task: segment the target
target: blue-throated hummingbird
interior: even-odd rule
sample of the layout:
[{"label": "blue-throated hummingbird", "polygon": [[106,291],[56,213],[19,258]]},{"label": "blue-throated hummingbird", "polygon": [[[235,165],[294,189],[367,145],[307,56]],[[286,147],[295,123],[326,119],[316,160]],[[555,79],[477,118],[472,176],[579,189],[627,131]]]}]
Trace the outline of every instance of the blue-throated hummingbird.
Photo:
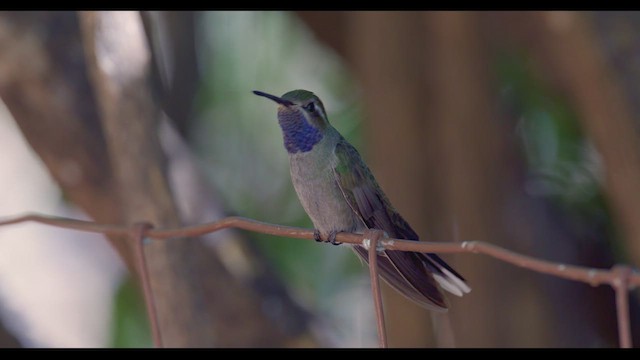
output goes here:
[{"label": "blue-throated hummingbird", "polygon": [[[366,228],[384,230],[389,237],[418,241],[418,235],[393,207],[355,148],[345,140],[329,122],[323,103],[314,93],[304,90],[293,90],[279,97],[259,91],[253,93],[279,103],[277,115],[284,139],[284,145],[289,155],[291,179],[302,206],[314,224],[316,241],[320,241],[322,235],[336,245],[335,237],[338,232],[362,233]],[[447,304],[440,287],[460,297],[471,290],[462,277],[436,254],[385,250],[378,254],[378,265],[382,278],[395,289],[413,301],[431,310],[446,311]],[[360,258],[368,263],[368,251],[363,247],[356,244],[353,248]]]}]

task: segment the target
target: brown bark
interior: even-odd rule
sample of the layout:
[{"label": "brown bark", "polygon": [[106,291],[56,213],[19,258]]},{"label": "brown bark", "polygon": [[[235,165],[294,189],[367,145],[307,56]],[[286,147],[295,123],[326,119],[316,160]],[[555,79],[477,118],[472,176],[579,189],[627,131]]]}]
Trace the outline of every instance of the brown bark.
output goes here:
[{"label": "brown bark", "polygon": [[[426,222],[421,220],[429,217],[427,208],[422,200],[433,181],[428,175],[425,157],[432,156],[431,143],[424,137],[426,125],[423,119],[424,109],[429,106],[429,97],[425,95],[426,88],[416,75],[423,66],[422,47],[408,45],[419,43],[421,36],[419,14],[400,12],[355,12],[348,15],[349,58],[363,89],[367,124],[364,135],[369,145],[364,152],[373,172],[389,198],[398,210],[424,239],[428,239]],[[383,292],[385,299],[389,347],[436,346],[428,311],[420,308],[384,285]],[[393,146],[376,146],[383,143]]]},{"label": "brown bark", "polygon": [[[444,192],[445,200],[439,228],[444,239],[477,240],[500,244],[500,225],[495,216],[500,210],[501,168],[503,164],[501,146],[502,131],[493,119],[488,81],[487,60],[483,50],[483,40],[478,30],[477,15],[472,13],[448,12],[424,14],[425,28],[432,36],[428,46],[433,62],[430,80],[433,88],[434,106],[426,111],[438,126],[436,140],[441,163],[435,167],[442,176],[440,187]],[[458,325],[463,321],[473,324],[500,326],[495,309],[500,298],[495,296],[500,289],[505,276],[500,274],[501,265],[487,259],[470,258],[456,262],[459,271],[468,278],[473,288],[472,293],[460,301],[452,311]],[[460,345],[494,346],[499,344],[498,331],[478,331],[477,326],[454,326]]]},{"label": "brown bark", "polygon": [[297,11],[295,14],[309,27],[313,30],[313,32],[320,42],[328,45],[347,60],[351,60],[349,46],[350,48],[349,38],[347,35],[347,30],[351,25],[348,24],[352,14],[344,11]]},{"label": "brown bark", "polygon": [[[79,36],[77,19],[73,13],[63,12],[54,15],[43,12],[0,12],[0,46],[4,49],[0,58],[0,94],[28,143],[40,157],[52,176],[70,200],[85,210],[92,218],[111,223],[119,223],[122,219],[115,203],[111,198],[114,185],[108,164],[108,159],[91,86],[84,70],[84,54]],[[130,266],[132,261],[126,241],[121,238],[111,238],[110,242]]]},{"label": "brown bark", "polygon": [[[108,151],[118,190],[116,194],[127,223],[132,224],[139,221],[149,221],[157,226],[171,227],[180,225],[178,213],[166,178],[165,163],[157,136],[157,119],[159,115],[150,97],[148,78],[150,57],[138,14],[132,12],[122,13],[102,13],[83,12],[80,17],[88,68],[97,97]],[[168,347],[195,346],[210,346],[215,344],[216,335],[208,324],[213,321],[198,303],[203,297],[199,284],[186,280],[194,277],[191,260],[195,242],[185,239],[177,239],[173,241],[151,243],[146,249],[147,262],[163,343]]]},{"label": "brown bark", "polygon": [[199,13],[191,11],[143,11],[141,14],[147,37],[154,60],[152,63],[153,71],[154,94],[159,98],[158,104],[171,119],[173,123],[183,137],[188,137],[190,128],[193,120],[195,99],[200,85],[200,77],[196,51],[196,29]]}]

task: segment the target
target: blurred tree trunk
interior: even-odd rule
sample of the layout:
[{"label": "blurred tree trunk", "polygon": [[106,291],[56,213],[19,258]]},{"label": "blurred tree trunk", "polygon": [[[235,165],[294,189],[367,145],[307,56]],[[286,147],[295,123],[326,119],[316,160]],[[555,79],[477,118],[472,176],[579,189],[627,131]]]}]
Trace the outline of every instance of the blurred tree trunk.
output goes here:
[{"label": "blurred tree trunk", "polygon": [[[438,224],[432,224],[443,241],[479,240],[501,245],[505,244],[500,218],[504,187],[509,180],[508,169],[504,168],[505,164],[503,146],[504,132],[493,113],[488,60],[476,13],[447,12],[425,14],[423,20],[431,41],[426,44],[433,63],[428,65],[433,106],[424,109],[423,118],[436,124],[434,140],[437,148],[438,161],[430,165],[433,173],[441,174],[438,185],[445,198]],[[473,289],[472,293],[459,301],[455,301],[456,306],[451,310],[460,345],[483,346],[500,346],[500,342],[506,340],[502,331],[504,324],[496,310],[505,308],[500,295],[507,283],[515,281],[506,270],[507,266],[485,257],[462,258],[455,262],[457,269],[469,279]],[[475,325],[461,326],[464,322]]]},{"label": "blurred tree trunk", "polygon": [[0,348],[18,348],[22,347],[22,346],[18,340],[9,330],[5,328],[4,324],[0,323]]},{"label": "blurred tree trunk", "polygon": [[[424,236],[427,230],[426,223],[420,220],[427,212],[427,206],[422,200],[433,181],[428,175],[427,161],[434,153],[423,135],[432,133],[427,131],[423,119],[424,109],[430,106],[427,88],[421,79],[424,66],[423,46],[410,46],[424,41],[419,14],[400,12],[381,13],[377,12],[357,12],[348,14],[348,55],[364,90],[367,125],[365,129],[365,138],[368,145],[365,150],[369,165],[392,203],[418,233]],[[404,298],[385,284],[384,289],[389,345],[395,347],[428,346],[436,345],[428,312]]]},{"label": "blurred tree trunk", "polygon": [[[151,59],[139,15],[133,12],[118,13],[108,12],[84,12],[79,15],[88,70],[97,100],[111,166],[117,190],[115,194],[126,223],[131,224],[143,220],[166,227],[179,227],[181,222],[169,186],[166,170],[166,164],[158,138],[157,121],[160,115],[151,98],[148,75]],[[214,318],[198,304],[204,298],[201,285],[197,282],[184,281],[190,278],[204,278],[198,271],[205,268],[197,262],[200,258],[195,256],[202,245],[188,239],[177,239],[169,241],[156,241],[146,246],[147,262],[153,295],[163,342],[167,346],[211,346],[219,336],[209,324]]]},{"label": "blurred tree trunk", "polygon": [[[182,224],[167,171],[181,165],[167,162],[175,157],[163,153],[158,137],[159,109],[150,96],[149,79],[149,55],[145,46],[132,47],[141,27],[138,14],[116,13],[99,13],[92,15],[105,21],[122,25],[115,28],[105,26],[94,44],[89,31],[81,35],[77,14],[70,12],[34,12],[16,13],[2,12],[0,16],[0,94],[29,143],[40,157],[66,195],[99,223],[122,223],[149,220],[160,228]],[[178,239],[149,245],[147,253],[164,342],[168,346],[309,346],[315,343],[309,332],[304,314],[281,290],[281,286],[269,286],[270,296],[275,297],[288,310],[270,314],[262,304],[261,292],[249,280],[264,279],[264,275],[239,278],[221,261],[215,250],[196,239]],[[109,238],[131,270],[136,269],[126,239]],[[82,45],[82,36],[89,51],[89,63],[85,62],[85,51]],[[131,63],[108,63],[115,59],[131,59]],[[93,29],[91,22],[85,22],[85,31]],[[93,69],[91,81],[87,69]]]},{"label": "blurred tree trunk", "polygon": [[152,63],[153,70],[152,74],[154,93],[158,99],[157,103],[161,106],[181,135],[186,138],[189,134],[188,130],[192,124],[194,112],[194,101],[200,82],[200,77],[196,51],[196,23],[198,14],[192,11],[143,11],[141,13],[146,35],[149,42],[154,61]]}]

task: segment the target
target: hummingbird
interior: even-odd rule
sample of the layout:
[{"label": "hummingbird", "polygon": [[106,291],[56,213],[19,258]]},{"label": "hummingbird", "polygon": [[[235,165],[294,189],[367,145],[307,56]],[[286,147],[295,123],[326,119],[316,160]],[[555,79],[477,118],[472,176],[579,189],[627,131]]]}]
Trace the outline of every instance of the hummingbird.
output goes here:
[{"label": "hummingbird", "polygon": [[[277,117],[283,135],[284,145],[289,157],[291,179],[299,200],[314,226],[314,239],[321,242],[323,238],[335,245],[341,244],[335,240],[338,232],[362,233],[366,229],[378,229],[384,231],[388,237],[419,241],[418,235],[392,205],[358,152],[329,122],[323,103],[314,93],[306,90],[292,90],[279,97],[260,91],[252,91],[256,95],[268,98],[278,104]],[[464,278],[436,254],[385,250],[376,254],[380,275],[389,285],[409,299],[428,309],[443,312],[448,308],[442,289],[460,297],[471,290]],[[354,245],[353,250],[364,262],[368,264],[368,252],[362,245]]]}]

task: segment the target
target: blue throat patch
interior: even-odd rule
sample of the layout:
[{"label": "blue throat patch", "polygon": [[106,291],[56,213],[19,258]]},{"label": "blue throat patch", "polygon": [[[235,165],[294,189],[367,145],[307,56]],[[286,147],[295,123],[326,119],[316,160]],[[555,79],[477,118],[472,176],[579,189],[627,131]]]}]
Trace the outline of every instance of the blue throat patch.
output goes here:
[{"label": "blue throat patch", "polygon": [[307,152],[311,150],[315,144],[316,144],[322,139],[322,135],[318,129],[308,123],[302,114],[287,114],[283,116],[279,114],[279,123],[283,132],[284,142],[285,147],[288,153]]}]

